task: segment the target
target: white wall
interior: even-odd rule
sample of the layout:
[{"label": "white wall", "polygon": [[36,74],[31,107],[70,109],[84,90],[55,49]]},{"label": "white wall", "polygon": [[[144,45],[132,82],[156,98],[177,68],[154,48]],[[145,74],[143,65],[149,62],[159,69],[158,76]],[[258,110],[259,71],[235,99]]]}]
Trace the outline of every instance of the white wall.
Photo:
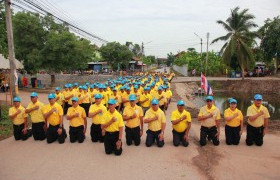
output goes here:
[{"label": "white wall", "polygon": [[178,72],[184,76],[188,76],[188,65],[179,66],[175,65],[172,66],[173,70],[174,70]]}]

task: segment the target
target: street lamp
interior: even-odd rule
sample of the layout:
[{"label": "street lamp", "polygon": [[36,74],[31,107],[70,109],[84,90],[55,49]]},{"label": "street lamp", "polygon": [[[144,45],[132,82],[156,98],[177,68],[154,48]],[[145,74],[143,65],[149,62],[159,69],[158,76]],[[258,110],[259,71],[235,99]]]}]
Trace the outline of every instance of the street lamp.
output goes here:
[{"label": "street lamp", "polygon": [[200,42],[201,46],[201,58],[200,65],[201,71],[202,69],[202,45],[203,39],[198,35],[194,32],[195,35],[199,38],[200,38],[201,44]]}]

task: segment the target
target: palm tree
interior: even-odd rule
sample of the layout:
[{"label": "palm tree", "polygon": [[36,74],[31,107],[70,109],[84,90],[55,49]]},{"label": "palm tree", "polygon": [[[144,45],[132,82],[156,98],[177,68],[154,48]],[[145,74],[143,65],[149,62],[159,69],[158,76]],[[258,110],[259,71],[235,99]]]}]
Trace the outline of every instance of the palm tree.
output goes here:
[{"label": "palm tree", "polygon": [[222,56],[223,61],[228,65],[229,65],[232,57],[236,57],[237,61],[241,68],[242,72],[242,80],[244,80],[245,69],[250,63],[254,61],[253,53],[249,46],[254,40],[252,39],[256,36],[255,32],[250,31],[250,29],[258,26],[251,20],[255,18],[254,15],[248,13],[249,8],[239,11],[240,7],[235,7],[231,12],[230,17],[228,17],[226,21],[218,20],[217,23],[222,25],[227,32],[228,33],[224,36],[219,37],[213,40],[211,44],[212,44],[220,40],[227,42],[222,46],[221,50]]}]

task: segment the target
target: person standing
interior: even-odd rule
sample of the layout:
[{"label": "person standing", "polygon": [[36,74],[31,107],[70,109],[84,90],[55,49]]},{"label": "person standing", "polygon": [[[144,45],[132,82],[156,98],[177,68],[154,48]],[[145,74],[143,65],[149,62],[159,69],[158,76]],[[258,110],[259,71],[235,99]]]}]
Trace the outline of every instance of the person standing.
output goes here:
[{"label": "person standing", "polygon": [[13,106],[9,108],[9,117],[11,120],[13,124],[13,131],[15,140],[22,140],[24,141],[28,139],[32,134],[28,129],[27,113],[26,115],[25,110],[25,109],[21,104],[21,99],[17,96],[13,98]]},{"label": "person standing", "polygon": [[135,94],[132,94],[129,96],[130,106],[125,107],[123,114],[123,120],[126,121],[125,131],[126,133],[126,141],[127,145],[131,145],[133,141],[135,145],[135,146],[139,146],[141,141],[141,137],[143,133],[143,111],[141,107],[137,105],[136,104],[137,98]]},{"label": "person standing", "polygon": [[45,126],[45,122],[44,118],[43,113],[44,104],[38,100],[38,94],[35,92],[30,93],[31,101],[27,107],[25,111],[25,113],[30,114],[31,119],[32,123],[32,133],[34,140],[44,140],[46,137]]},{"label": "person standing", "polygon": [[98,93],[94,96],[95,100],[95,104],[91,105],[89,109],[89,118],[92,118],[92,122],[91,129],[90,133],[92,142],[98,142],[96,141],[103,142],[104,142],[104,135],[102,135],[101,123],[104,118],[105,115],[107,111],[107,109],[102,103],[102,95]]},{"label": "person standing", "polygon": [[118,156],[122,154],[122,137],[124,124],[122,116],[115,108],[116,104],[116,100],[112,99],[108,99],[108,107],[109,109],[105,115],[101,123],[101,127],[103,131],[104,132],[105,132],[104,142],[105,152],[106,154],[110,154],[114,152],[114,154]]},{"label": "person standing", "polygon": [[184,147],[187,147],[189,144],[189,133],[191,125],[191,117],[190,113],[185,110],[185,103],[183,100],[179,100],[177,103],[177,109],[172,112],[171,117],[171,121],[173,125],[173,131],[172,129],[173,138],[173,142],[174,146],[179,146],[180,142],[181,142]]},{"label": "person standing", "polygon": [[151,102],[151,106],[152,106],[146,113],[144,119],[144,123],[147,123],[148,125],[148,130],[146,131],[147,135],[146,140],[146,146],[149,147],[153,145],[156,140],[156,142],[158,147],[163,147],[164,145],[164,132],[166,125],[166,117],[164,113],[159,107],[159,102],[157,99],[153,99]]},{"label": "person standing", "polygon": [[143,114],[147,113],[146,112],[150,107],[151,102],[152,98],[152,97],[149,92],[150,90],[150,88],[149,87],[145,87],[144,89],[144,93],[140,96],[140,104],[143,109]]},{"label": "person standing", "polygon": [[261,104],[263,99],[261,94],[256,94],[254,97],[254,102],[252,105],[248,107],[247,112],[248,120],[247,131],[246,144],[249,146],[253,145],[254,142],[257,146],[262,146],[263,144],[263,138],[267,132],[268,130],[268,124],[270,116],[270,115],[267,108]]},{"label": "person standing", "polygon": [[63,111],[62,106],[55,102],[56,100],[55,94],[51,93],[48,96],[49,104],[45,105],[43,112],[45,120],[46,125],[46,127],[48,123],[50,125],[47,127],[47,131],[46,135],[47,139],[47,143],[52,143],[56,141],[57,139],[60,144],[61,144],[65,142],[66,134],[66,132],[64,128],[63,127]]},{"label": "person standing", "polygon": [[70,142],[73,143],[77,141],[81,144],[84,140],[87,127],[87,121],[86,116],[85,109],[80,106],[79,107],[78,101],[80,100],[76,97],[73,97],[72,100],[72,107],[69,108],[67,112],[67,120],[71,121],[70,122],[69,134],[70,136]]},{"label": "person standing", "polygon": [[60,87],[56,87],[55,89],[56,101],[57,103],[63,107],[64,107],[64,96],[61,92],[60,93],[61,89]]},{"label": "person standing", "polygon": [[220,118],[221,120],[220,114],[220,110],[213,104],[213,100],[214,100],[213,96],[207,96],[206,99],[206,106],[201,107],[198,116],[198,121],[202,122],[201,123],[200,138],[200,144],[201,146],[205,146],[206,144],[206,139],[207,137],[212,141],[215,146],[218,146],[220,142],[219,143],[220,127]]},{"label": "person standing", "polygon": [[224,118],[226,122],[225,128],[226,144],[229,145],[237,145],[239,144],[243,129],[243,116],[242,112],[238,109],[237,108],[237,100],[232,98],[229,100],[230,107],[224,111]]}]

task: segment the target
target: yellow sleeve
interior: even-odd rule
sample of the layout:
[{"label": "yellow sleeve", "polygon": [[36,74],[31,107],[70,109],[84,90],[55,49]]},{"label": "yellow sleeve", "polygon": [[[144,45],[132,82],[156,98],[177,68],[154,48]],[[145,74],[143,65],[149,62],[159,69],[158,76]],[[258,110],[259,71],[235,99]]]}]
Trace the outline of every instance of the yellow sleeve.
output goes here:
[{"label": "yellow sleeve", "polygon": [[58,105],[58,112],[59,116],[63,116],[63,110],[61,105]]},{"label": "yellow sleeve", "polygon": [[31,103],[29,103],[27,107],[26,108],[26,109],[30,109],[31,107]]},{"label": "yellow sleeve", "polygon": [[123,113],[123,115],[127,115],[128,107],[125,107]]},{"label": "yellow sleeve", "polygon": [[14,113],[12,109],[12,108],[13,107],[9,108],[9,116],[13,115]]},{"label": "yellow sleeve", "polygon": [[143,111],[144,110],[140,107],[139,106],[140,116],[141,117],[143,117],[144,116]]},{"label": "yellow sleeve", "polygon": [[173,111],[171,115],[171,121],[173,121],[179,118],[176,116],[176,111]]},{"label": "yellow sleeve", "polygon": [[119,122],[118,127],[124,127],[124,123],[123,119],[121,115],[120,114],[118,120],[119,118]]},{"label": "yellow sleeve", "polygon": [[162,113],[162,123],[166,123],[166,117],[163,111]]},{"label": "yellow sleeve", "polygon": [[104,118],[101,120],[101,124],[106,124],[106,121],[107,123],[109,116],[108,118],[108,113],[107,111],[104,115]]},{"label": "yellow sleeve", "polygon": [[270,118],[270,115],[266,107],[264,113],[264,118],[267,118],[265,119]]},{"label": "yellow sleeve", "polygon": [[239,109],[239,117],[242,122],[244,118],[242,113]]},{"label": "yellow sleeve", "polygon": [[89,113],[93,113],[94,111],[94,105],[91,105],[89,109]]},{"label": "yellow sleeve", "polygon": [[202,107],[199,112],[198,116],[203,116],[204,112],[203,114]]},{"label": "yellow sleeve", "polygon": [[191,115],[188,111],[187,114],[187,122],[192,122]]},{"label": "yellow sleeve", "polygon": [[71,110],[72,112],[72,107],[67,110],[67,114],[65,115],[69,116],[72,114]]},{"label": "yellow sleeve", "polygon": [[145,114],[145,118],[144,116],[145,120],[147,118],[152,118],[152,114],[151,111],[148,110]]},{"label": "yellow sleeve", "polygon": [[230,116],[227,109],[224,111],[224,116],[225,118]]},{"label": "yellow sleeve", "polygon": [[217,110],[217,111],[216,119],[214,120],[220,120],[221,118],[220,110]]},{"label": "yellow sleeve", "polygon": [[84,108],[82,108],[82,116],[81,114],[82,118],[86,118],[86,113]]},{"label": "yellow sleeve", "polygon": [[251,107],[252,106],[248,107],[247,112],[247,116],[253,116],[254,115]]}]

